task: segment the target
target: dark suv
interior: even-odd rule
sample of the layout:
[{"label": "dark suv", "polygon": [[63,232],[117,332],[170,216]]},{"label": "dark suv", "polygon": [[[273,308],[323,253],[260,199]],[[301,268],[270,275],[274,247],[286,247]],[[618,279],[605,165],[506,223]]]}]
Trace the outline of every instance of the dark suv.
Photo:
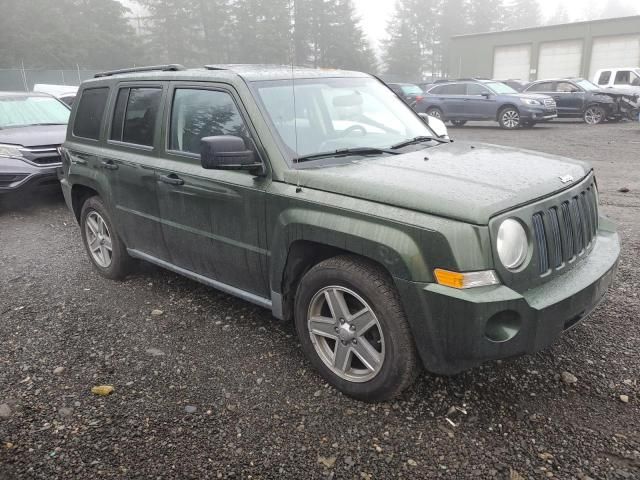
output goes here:
[{"label": "dark suv", "polygon": [[424,92],[421,87],[417,85],[408,83],[389,83],[388,86],[409,105],[412,106],[418,101],[424,97]]},{"label": "dark suv", "polygon": [[14,92],[0,92],[0,194],[21,191],[28,189],[51,187],[58,189],[59,185],[56,172],[61,163],[59,148],[64,140],[70,111],[64,103],[46,94]]},{"label": "dark suv", "polygon": [[616,101],[613,97],[613,92],[606,89],[602,89],[588,80],[581,78],[544,80],[534,82],[525,88],[524,93],[540,93],[552,96],[556,101],[559,117],[566,118],[582,118],[586,124],[598,124],[608,119],[616,120],[623,116]]},{"label": "dark suv", "polygon": [[438,82],[428,89],[424,98],[416,103],[414,108],[417,112],[424,113],[452,122],[456,126],[463,126],[467,121],[482,120],[490,120],[497,121],[502,128],[513,129],[520,127],[533,127],[537,122],[550,120],[557,117],[556,106],[554,100],[546,95],[529,94],[519,93],[507,85],[495,81],[467,79],[458,81]]},{"label": "dark suv", "polygon": [[63,148],[62,184],[66,202],[78,221],[88,257],[98,272],[108,278],[122,278],[137,257],[269,309],[275,317],[295,322],[301,349],[326,380],[344,393],[369,401],[391,398],[411,383],[422,366],[435,373],[452,374],[489,360],[535,352],[549,345],[595,308],[612,282],[619,256],[619,240],[612,223],[599,214],[595,177],[590,165],[565,158],[496,146],[449,141],[433,132],[425,121],[376,78],[356,72],[260,66],[214,66],[189,70],[173,65],[149,70],[108,72],[81,85]]}]

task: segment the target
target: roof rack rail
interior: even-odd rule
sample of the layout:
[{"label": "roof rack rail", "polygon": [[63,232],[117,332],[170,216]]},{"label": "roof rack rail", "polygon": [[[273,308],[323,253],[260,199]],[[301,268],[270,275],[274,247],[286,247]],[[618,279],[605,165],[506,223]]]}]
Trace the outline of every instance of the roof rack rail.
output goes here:
[{"label": "roof rack rail", "polygon": [[108,71],[98,73],[94,75],[94,78],[106,77],[109,76],[126,73],[144,72],[155,71],[176,71],[185,70],[185,67],[179,64],[169,64],[165,65],[160,65],[128,68]]},{"label": "roof rack rail", "polygon": [[207,70],[226,70],[230,69],[226,66],[224,65],[218,65],[210,64],[208,65],[204,65],[204,68]]}]

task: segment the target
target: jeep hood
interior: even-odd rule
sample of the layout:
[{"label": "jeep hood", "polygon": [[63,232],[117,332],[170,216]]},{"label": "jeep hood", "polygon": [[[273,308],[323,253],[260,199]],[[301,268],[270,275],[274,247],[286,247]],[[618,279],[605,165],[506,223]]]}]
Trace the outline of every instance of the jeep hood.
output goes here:
[{"label": "jeep hood", "polygon": [[360,159],[336,166],[327,166],[316,168],[303,164],[299,170],[288,170],[285,174],[286,181],[300,186],[377,202],[481,225],[488,224],[490,218],[496,214],[533,201],[570,187],[588,175],[591,170],[590,166],[582,162],[548,154],[511,148],[495,145],[464,142],[454,142],[399,155]]}]

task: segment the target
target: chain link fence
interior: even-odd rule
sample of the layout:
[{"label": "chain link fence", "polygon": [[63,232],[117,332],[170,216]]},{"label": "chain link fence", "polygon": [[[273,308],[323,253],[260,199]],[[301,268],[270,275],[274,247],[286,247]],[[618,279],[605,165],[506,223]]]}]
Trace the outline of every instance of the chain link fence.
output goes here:
[{"label": "chain link fence", "polygon": [[92,77],[101,70],[73,68],[63,69],[32,69],[11,68],[7,69],[0,69],[0,91],[32,91],[35,84],[43,84],[66,85],[78,86],[84,80]]}]

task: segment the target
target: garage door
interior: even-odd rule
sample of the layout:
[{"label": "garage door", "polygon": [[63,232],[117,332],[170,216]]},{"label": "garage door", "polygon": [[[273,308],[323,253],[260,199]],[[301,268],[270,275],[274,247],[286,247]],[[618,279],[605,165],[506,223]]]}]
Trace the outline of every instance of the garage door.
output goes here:
[{"label": "garage door", "polygon": [[563,78],[580,76],[582,59],[583,43],[580,39],[573,41],[549,42],[541,44],[539,54],[539,60],[537,76],[538,79]]},{"label": "garage door", "polygon": [[596,71],[600,69],[622,67],[631,67],[640,65],[640,35],[628,35],[624,36],[604,37],[594,39],[590,67],[589,78],[593,79]]},{"label": "garage door", "polygon": [[494,61],[493,78],[503,80],[510,79],[529,80],[531,49],[530,45],[516,45],[510,46],[495,47],[494,55]]}]

